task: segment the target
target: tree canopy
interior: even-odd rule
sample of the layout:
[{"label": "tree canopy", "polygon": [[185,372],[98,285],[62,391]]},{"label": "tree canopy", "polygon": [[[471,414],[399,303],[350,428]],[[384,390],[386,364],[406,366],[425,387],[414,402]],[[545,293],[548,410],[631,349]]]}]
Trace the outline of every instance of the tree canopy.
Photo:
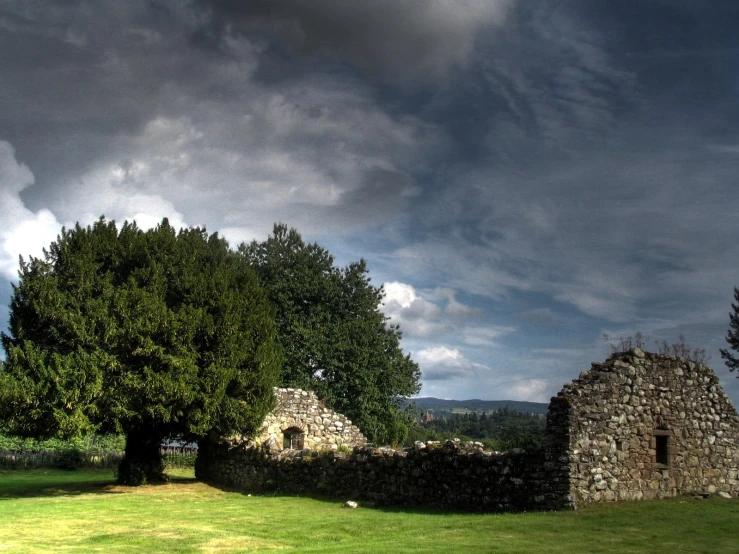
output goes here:
[{"label": "tree canopy", "polygon": [[10,432],[23,436],[68,438],[93,432],[114,432],[126,434],[126,454],[119,470],[119,482],[136,484],[161,477],[160,441],[171,435],[194,440],[210,432],[253,434],[274,402],[272,387],[277,384],[280,362],[273,311],[257,277],[244,258],[230,250],[226,241],[197,227],[176,232],[165,219],[155,229],[145,232],[126,222],[119,231],[115,223],[101,219],[92,226],[63,230],[40,259],[21,260],[18,285],[14,286],[10,309],[9,334],[1,334],[7,362],[0,376],[0,419]]},{"label": "tree canopy", "polygon": [[314,243],[306,244],[298,232],[278,223],[266,241],[240,245],[239,251],[255,269],[275,308],[279,342],[284,356],[281,378],[281,385],[314,390],[332,408],[350,417],[372,441],[386,443],[403,441],[412,420],[410,411],[402,409],[401,398],[418,393],[420,372],[416,363],[403,353],[399,344],[401,333],[398,326],[388,325],[387,318],[379,309],[384,295],[382,287],[371,286],[366,263],[363,259],[344,268],[335,267],[333,258],[327,250]]},{"label": "tree canopy", "polygon": [[[734,298],[737,303],[731,305],[733,312],[729,314],[730,319],[729,330],[728,329],[726,340],[729,345],[729,349],[720,349],[721,355],[730,371],[733,371],[739,368],[739,288],[734,287]],[[733,350],[737,355],[731,353],[730,350]]]}]

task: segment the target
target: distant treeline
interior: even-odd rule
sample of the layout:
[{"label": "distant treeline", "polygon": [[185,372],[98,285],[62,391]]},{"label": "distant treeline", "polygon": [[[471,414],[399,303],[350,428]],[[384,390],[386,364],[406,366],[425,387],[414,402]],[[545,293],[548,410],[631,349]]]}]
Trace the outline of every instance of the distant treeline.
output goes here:
[{"label": "distant treeline", "polygon": [[502,451],[514,448],[533,449],[540,447],[545,428],[545,418],[540,414],[526,413],[506,407],[495,411],[479,413],[475,412],[462,414],[447,412],[434,413],[431,421],[422,420],[412,427],[407,444],[412,444],[416,441],[443,440],[455,438],[482,442],[488,449]]},{"label": "distant treeline", "polygon": [[502,409],[506,407],[525,413],[533,413],[546,414],[548,410],[548,403],[534,402],[511,400],[482,400],[478,399],[456,400],[443,399],[432,397],[420,397],[416,398],[410,398],[405,401],[404,406],[414,405],[418,409],[422,411],[429,410],[433,410],[435,414],[447,411],[450,412],[479,412],[477,413],[489,412]]}]

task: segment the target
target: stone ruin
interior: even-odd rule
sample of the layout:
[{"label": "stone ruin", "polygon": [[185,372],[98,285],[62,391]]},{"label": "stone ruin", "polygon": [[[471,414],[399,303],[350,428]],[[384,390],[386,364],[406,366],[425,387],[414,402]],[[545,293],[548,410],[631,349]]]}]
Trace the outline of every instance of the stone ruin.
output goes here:
[{"label": "stone ruin", "polygon": [[324,403],[318,399],[314,392],[290,388],[275,388],[276,407],[265,419],[259,433],[248,445],[254,447],[260,447],[276,452],[287,449],[296,450],[336,450],[341,446],[350,447],[367,444],[367,439],[361,432],[348,418],[326,407]]},{"label": "stone ruin", "polygon": [[739,417],[713,371],[706,366],[671,356],[646,353],[634,348],[631,352],[616,354],[603,363],[595,363],[551,400],[546,430],[549,440],[558,442],[563,455],[569,459],[570,489],[574,504],[605,501],[661,498],[679,495],[723,492],[732,495],[739,493]]},{"label": "stone ruin", "polygon": [[551,399],[543,447],[537,451],[484,452],[481,443],[417,443],[414,448],[397,450],[371,446],[351,422],[324,407],[311,392],[277,388],[278,407],[266,420],[260,436],[250,441],[232,439],[200,446],[195,475],[207,481],[253,491],[277,488],[292,492],[338,496],[396,505],[428,505],[490,511],[512,511],[575,508],[588,503],[662,498],[685,494],[739,495],[739,416],[710,368],[684,359],[634,350],[613,355],[603,363],[595,363]]}]

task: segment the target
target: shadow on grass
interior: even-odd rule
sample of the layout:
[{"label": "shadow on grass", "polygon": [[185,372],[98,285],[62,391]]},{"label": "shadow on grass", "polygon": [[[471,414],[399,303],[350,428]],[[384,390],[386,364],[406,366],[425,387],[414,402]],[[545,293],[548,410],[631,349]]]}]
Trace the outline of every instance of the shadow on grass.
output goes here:
[{"label": "shadow on grass", "polygon": [[[76,496],[90,494],[112,495],[125,493],[136,488],[122,486],[115,483],[114,473],[110,470],[86,470],[74,471],[34,469],[35,470],[0,470],[0,502],[20,498]],[[193,478],[175,476],[170,478],[168,482],[152,483],[146,486],[158,486],[183,483],[193,483]]]},{"label": "shadow on grass", "polygon": [[463,508],[452,506],[426,505],[403,505],[358,498],[348,495],[340,496],[310,492],[298,492],[279,489],[265,489],[245,490],[237,487],[220,484],[215,482],[205,481],[208,486],[226,492],[265,498],[304,498],[336,505],[341,504],[349,500],[356,501],[360,508],[374,510],[387,513],[421,514],[430,516],[467,515],[474,515],[487,514],[491,515],[533,513],[544,513],[547,511],[521,510],[507,510]]},{"label": "shadow on grass", "polygon": [[568,520],[581,521],[585,520],[602,521],[606,530],[611,524],[611,518],[617,517],[630,523],[643,522],[644,518],[674,518],[681,513],[693,514],[697,517],[705,517],[707,509],[717,507],[734,510],[739,509],[739,499],[727,499],[716,496],[709,498],[688,494],[662,499],[656,499],[628,502],[609,502],[589,504],[576,510],[566,508],[559,510],[509,509],[468,509],[452,506],[424,505],[406,505],[392,504],[351,497],[351,495],[338,496],[305,492],[286,491],[281,489],[248,491],[211,482],[205,484],[222,491],[265,498],[304,498],[335,505],[341,505],[348,500],[356,501],[360,509],[392,514],[408,514],[442,518],[452,515],[457,516],[514,516],[537,517],[544,516],[564,517]]}]

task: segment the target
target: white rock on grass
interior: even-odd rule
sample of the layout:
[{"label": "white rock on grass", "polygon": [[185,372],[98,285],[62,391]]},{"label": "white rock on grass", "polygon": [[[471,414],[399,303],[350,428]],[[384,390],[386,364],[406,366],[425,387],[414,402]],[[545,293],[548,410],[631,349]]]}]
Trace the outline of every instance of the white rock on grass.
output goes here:
[{"label": "white rock on grass", "polygon": [[358,507],[358,503],[354,501],[346,501],[343,506],[343,507],[348,508],[355,509]]}]

